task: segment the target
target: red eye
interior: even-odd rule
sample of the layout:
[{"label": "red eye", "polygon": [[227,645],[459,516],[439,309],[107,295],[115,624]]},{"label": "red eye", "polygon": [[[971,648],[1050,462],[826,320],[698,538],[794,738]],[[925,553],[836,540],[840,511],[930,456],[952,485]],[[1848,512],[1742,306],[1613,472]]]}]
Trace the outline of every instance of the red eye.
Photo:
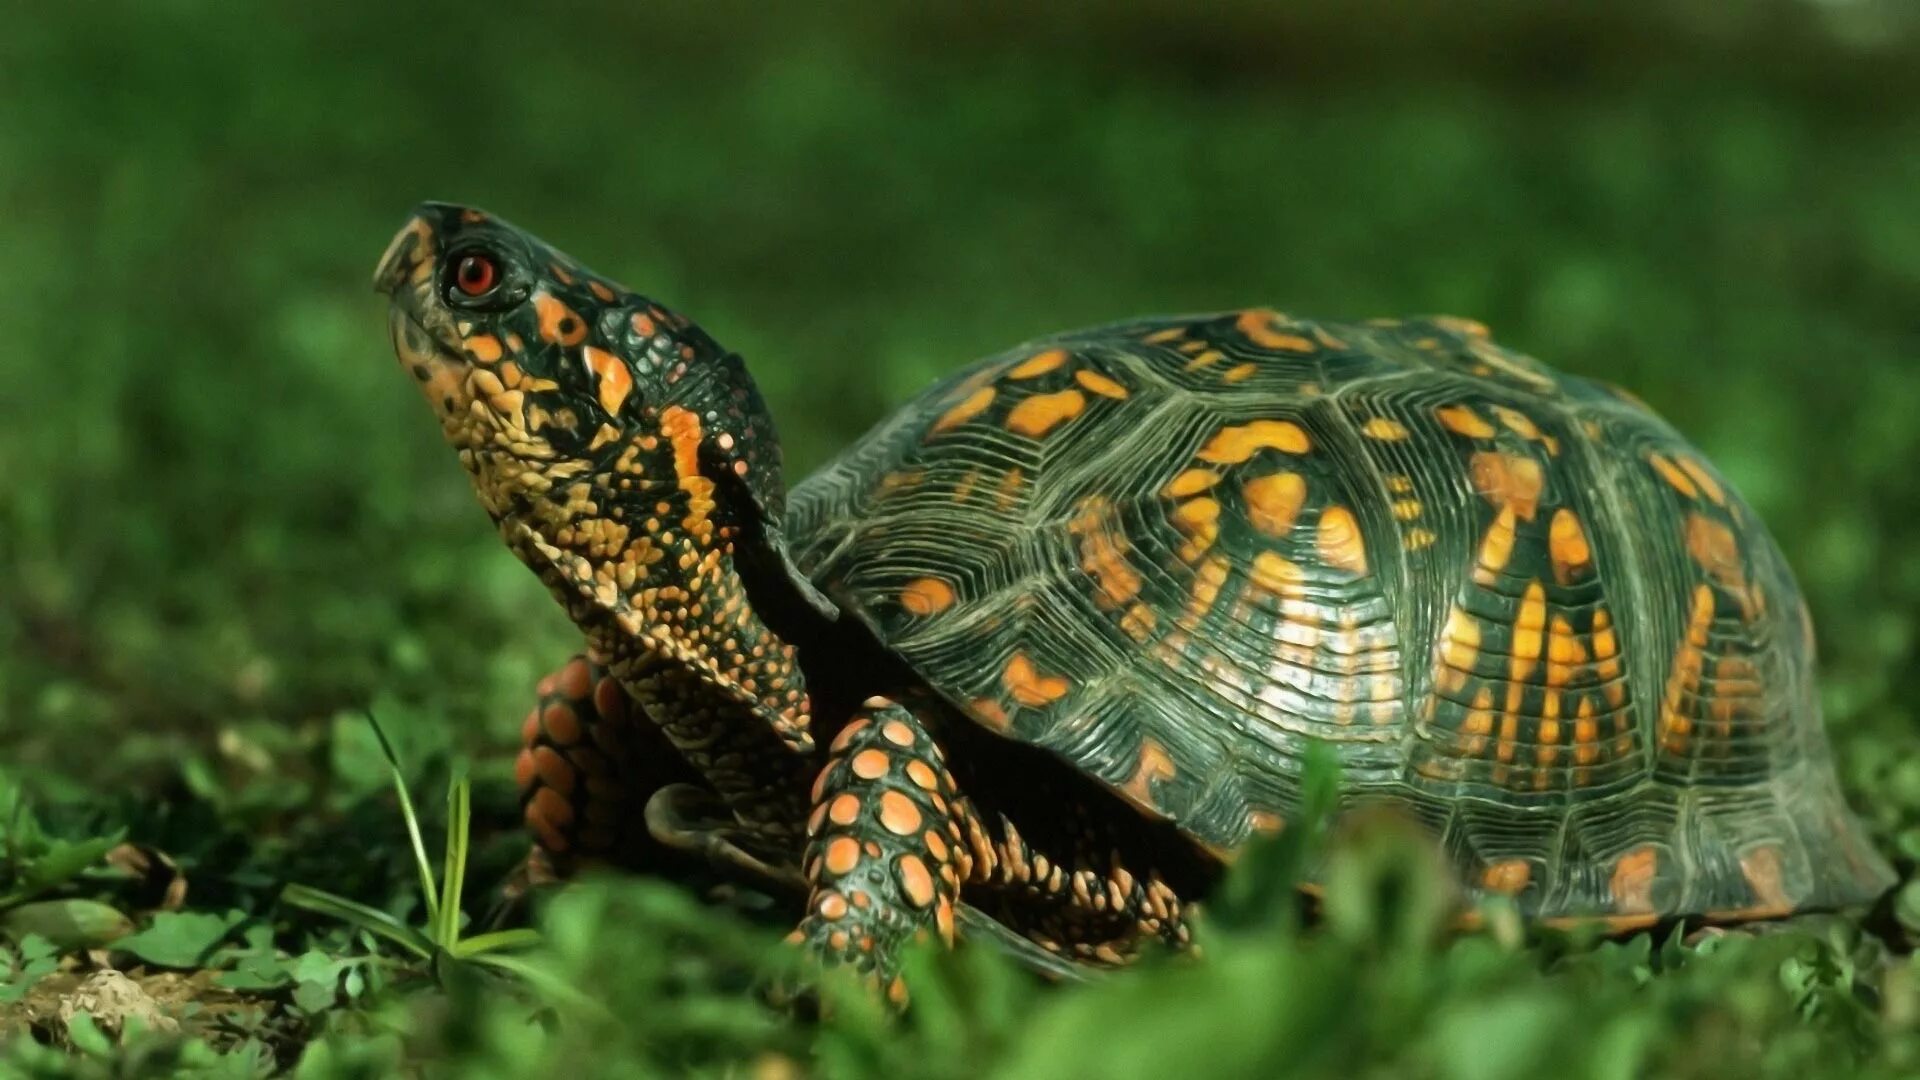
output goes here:
[{"label": "red eye", "polygon": [[462,258],[456,266],[454,278],[459,290],[470,296],[480,296],[489,291],[497,281],[498,274],[494,262],[484,255],[471,254]]}]

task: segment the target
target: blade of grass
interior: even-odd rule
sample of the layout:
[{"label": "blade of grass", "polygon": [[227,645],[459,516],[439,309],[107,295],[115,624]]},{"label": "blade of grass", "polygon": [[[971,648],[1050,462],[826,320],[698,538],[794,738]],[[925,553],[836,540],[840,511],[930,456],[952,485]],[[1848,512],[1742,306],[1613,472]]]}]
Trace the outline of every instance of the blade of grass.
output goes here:
[{"label": "blade of grass", "polygon": [[471,785],[464,768],[460,766],[448,792],[448,813],[446,842],[443,854],[444,884],[440,895],[441,901],[436,927],[437,943],[451,952],[460,939],[464,874],[470,839],[470,817]]},{"label": "blade of grass", "polygon": [[516,976],[554,1004],[566,1007],[586,1015],[595,1021],[612,1024],[615,1017],[604,1005],[581,992],[543,967],[520,957],[490,953],[471,957],[469,962],[485,965]]},{"label": "blade of grass", "polygon": [[374,714],[369,710],[366,715],[389,767],[411,843],[424,894],[429,925],[437,925],[441,906],[430,861],[425,850],[416,812],[410,797],[397,755]]},{"label": "blade of grass", "polygon": [[416,930],[383,911],[337,895],[297,883],[284,886],[280,900],[293,906],[335,918],[375,934],[427,960],[433,953],[433,943]]},{"label": "blade of grass", "polygon": [[482,953],[531,947],[540,944],[543,939],[537,930],[526,928],[516,928],[485,933],[461,940],[448,950],[457,957],[464,959],[478,959]]}]

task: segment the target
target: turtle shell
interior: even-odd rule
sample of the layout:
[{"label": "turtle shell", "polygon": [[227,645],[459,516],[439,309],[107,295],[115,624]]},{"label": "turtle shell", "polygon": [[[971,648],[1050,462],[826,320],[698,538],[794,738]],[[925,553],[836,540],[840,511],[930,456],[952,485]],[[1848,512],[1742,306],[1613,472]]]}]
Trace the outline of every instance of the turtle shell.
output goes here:
[{"label": "turtle shell", "polygon": [[1305,758],[1318,745],[1339,759],[1346,804],[1391,802],[1426,823],[1472,888],[1512,896],[1537,915],[1760,915],[1865,901],[1892,880],[1840,797],[1816,698],[1810,621],[1786,562],[1757,517],[1700,453],[1632,396],[1496,346],[1476,322],[1446,318],[1319,324],[1259,310],[1130,322],[1054,336],[985,360],[922,394],[794,490],[788,523],[800,567],[972,721],[1055,755],[1223,855],[1295,814]]}]

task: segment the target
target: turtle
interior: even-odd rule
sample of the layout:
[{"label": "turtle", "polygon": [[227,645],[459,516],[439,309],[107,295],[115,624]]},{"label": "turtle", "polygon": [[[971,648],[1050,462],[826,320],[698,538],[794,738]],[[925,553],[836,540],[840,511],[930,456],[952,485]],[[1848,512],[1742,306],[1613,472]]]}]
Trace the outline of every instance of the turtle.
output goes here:
[{"label": "turtle", "polygon": [[986,932],[1072,971],[1120,966],[1158,945],[1188,946],[1194,909],[1247,845],[1298,820],[1308,759],[1337,760],[1342,808],[1384,807],[1419,824],[1469,896],[1506,896],[1524,916],[1629,929],[1672,918],[1737,922],[1868,903],[1893,877],[1842,798],[1816,697],[1813,626],[1788,564],[1757,515],[1705,456],[1625,389],[1556,371],[1457,316],[1315,322],[1262,307],[1121,322],[1039,338],[977,362],[928,388],[788,491],[774,423],[744,361],[676,310],[625,288],[493,214],[428,202],[409,216],[375,271],[399,360],[420,386],[503,539],[569,613],[586,647],[540,684],[515,767],[536,854],[559,876],[596,864],[660,868],[691,859],[790,886],[806,898],[793,937],[829,965],[848,965],[901,996],[897,957],[905,941]]}]

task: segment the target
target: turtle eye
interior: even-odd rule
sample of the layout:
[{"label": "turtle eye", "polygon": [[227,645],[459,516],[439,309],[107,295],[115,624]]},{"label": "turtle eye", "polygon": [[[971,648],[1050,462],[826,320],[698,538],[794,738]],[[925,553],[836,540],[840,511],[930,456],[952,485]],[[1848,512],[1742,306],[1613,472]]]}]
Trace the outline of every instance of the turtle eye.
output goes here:
[{"label": "turtle eye", "polygon": [[479,297],[490,291],[500,279],[496,263],[485,254],[474,253],[463,256],[455,265],[453,279],[455,286],[463,293],[471,297]]}]

